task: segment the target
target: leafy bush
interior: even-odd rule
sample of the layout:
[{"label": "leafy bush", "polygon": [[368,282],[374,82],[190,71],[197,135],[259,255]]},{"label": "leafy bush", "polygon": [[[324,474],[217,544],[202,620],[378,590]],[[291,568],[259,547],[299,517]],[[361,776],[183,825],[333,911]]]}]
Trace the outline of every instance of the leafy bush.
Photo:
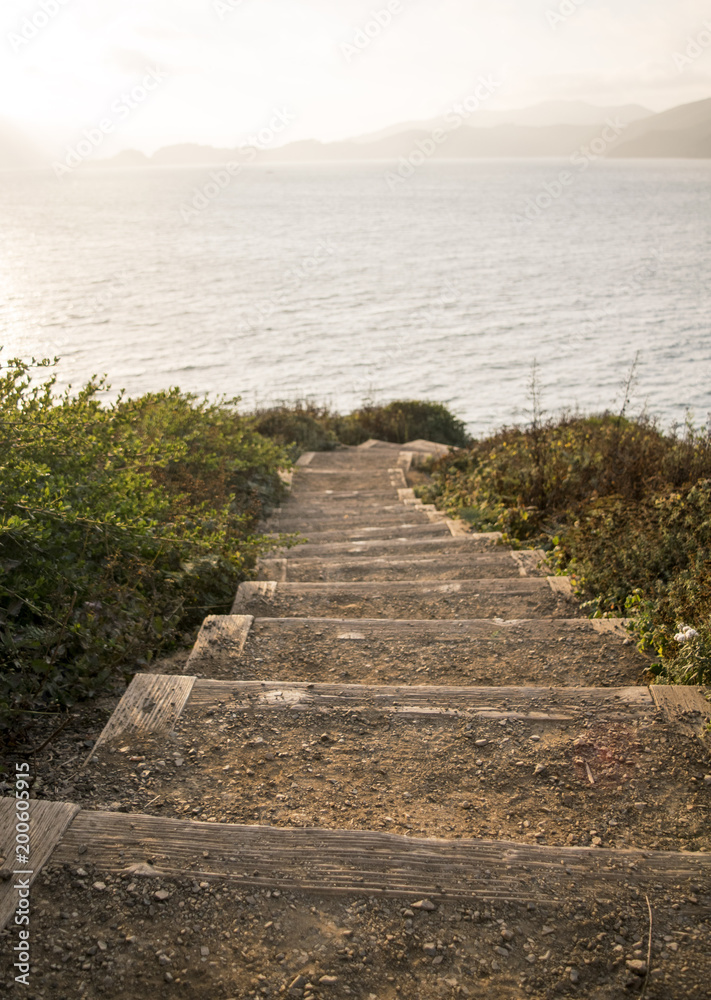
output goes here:
[{"label": "leafy bush", "polygon": [[[632,616],[642,644],[660,654],[659,674],[671,680],[700,683],[711,681],[711,442],[708,433],[698,433],[689,425],[681,433],[662,433],[652,421],[605,414],[597,417],[565,417],[525,428],[507,428],[439,461],[434,468],[432,485],[422,492],[429,500],[466,518],[479,530],[501,530],[512,544],[544,547],[558,570],[570,574],[594,615]],[[674,638],[686,624],[699,632],[694,642],[682,642]]]},{"label": "leafy bush", "polygon": [[292,404],[284,403],[267,408],[260,408],[253,412],[254,426],[259,433],[274,440],[281,445],[288,448],[293,459],[305,451],[330,451],[339,447],[341,443],[334,429],[340,418],[326,407],[317,405],[306,401],[298,401]]},{"label": "leafy bush", "polygon": [[371,438],[402,444],[410,440],[425,439],[458,447],[464,447],[470,440],[463,422],[457,419],[443,404],[412,400],[408,401],[396,401],[383,405],[365,403],[358,409],[344,416],[328,408],[303,400],[254,411],[255,429],[288,448],[293,458],[303,451],[332,450],[342,445],[356,446]]},{"label": "leafy bush", "polygon": [[30,365],[14,359],[0,372],[0,462],[2,469],[0,540],[0,717],[3,721],[27,711],[65,706],[104,687],[112,677],[144,667],[155,655],[188,638],[207,613],[227,612],[238,583],[248,575],[258,553],[271,543],[253,533],[263,509],[278,499],[281,487],[277,469],[288,462],[281,447],[257,433],[250,420],[237,414],[233,401],[213,404],[173,390],[101,405],[104,381],[93,379],[77,394],[54,395],[55,378],[34,382]]},{"label": "leafy bush", "polygon": [[417,439],[425,439],[457,447],[464,447],[471,441],[464,423],[453,415],[443,404],[416,400],[404,400],[382,405],[367,403],[349,415],[346,426],[342,432],[341,440],[348,444],[361,443],[353,438],[364,433],[366,438],[374,438],[400,444]]}]

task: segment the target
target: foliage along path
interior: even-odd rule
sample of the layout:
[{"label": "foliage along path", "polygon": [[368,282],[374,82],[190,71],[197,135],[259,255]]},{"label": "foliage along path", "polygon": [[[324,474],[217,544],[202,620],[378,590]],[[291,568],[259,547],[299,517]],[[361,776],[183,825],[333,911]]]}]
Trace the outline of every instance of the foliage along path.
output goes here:
[{"label": "foliage along path", "polygon": [[[441,447],[417,441],[402,447],[371,441],[357,448],[302,456],[294,477],[292,495],[270,524],[274,531],[300,531],[309,541],[261,562],[259,580],[240,586],[232,616],[207,618],[183,675],[136,675],[87,762],[86,802],[33,802],[34,889],[32,995],[47,997],[250,997],[489,997],[708,997],[711,957],[708,920],[711,904],[711,777],[703,728],[709,710],[703,689],[643,686],[645,663],[618,622],[583,618],[564,578],[547,577],[539,553],[508,551],[492,535],[474,534],[415,499],[405,477],[416,455]],[[16,906],[11,881],[0,882],[0,920],[8,921]],[[0,847],[7,857],[15,819],[7,807],[0,815]],[[0,973],[12,980],[11,957]]]}]

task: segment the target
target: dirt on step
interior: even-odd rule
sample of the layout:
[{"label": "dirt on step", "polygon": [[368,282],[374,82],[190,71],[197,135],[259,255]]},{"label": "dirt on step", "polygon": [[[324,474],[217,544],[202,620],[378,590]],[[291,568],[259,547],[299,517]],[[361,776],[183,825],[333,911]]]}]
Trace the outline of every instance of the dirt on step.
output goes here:
[{"label": "dirt on step", "polygon": [[[638,995],[645,981],[651,921],[645,896],[623,888],[614,904],[592,899],[548,905],[442,901],[434,897],[431,909],[420,908],[421,898],[397,899],[351,894],[328,896],[301,892],[248,888],[225,881],[101,871],[88,864],[47,867],[33,886],[32,965],[27,1000],[137,1000],[138,996],[166,1000],[261,1000],[265,997],[299,997],[303,1000],[423,1000],[486,996],[487,1000],[550,1000],[555,996],[605,1000]],[[647,1000],[705,1000],[711,975],[711,936],[707,916],[693,905],[695,886],[682,882],[674,893],[649,888],[653,923]],[[2,947],[0,980],[14,996],[14,973],[11,947]],[[5,931],[2,943],[13,944],[12,931]]]},{"label": "dirt on step", "polygon": [[473,623],[471,631],[445,627],[450,624],[361,621],[350,626],[325,619],[289,620],[257,619],[253,623],[241,655],[236,657],[219,643],[202,645],[200,659],[194,661],[190,670],[206,677],[251,680],[322,681],[342,680],[350,683],[472,685],[625,686],[641,682],[649,661],[638,652],[632,642],[614,634],[596,634],[587,621],[517,622],[489,626]]},{"label": "dirt on step", "polygon": [[558,710],[578,717],[571,721],[399,714],[366,707],[360,709],[303,707],[299,710],[232,707],[229,699],[215,708],[188,707],[170,735],[120,736],[97,751],[98,759],[64,791],[64,798],[91,809],[137,812],[228,823],[374,830],[436,838],[495,838],[548,845],[655,848],[662,850],[711,850],[711,785],[703,779],[711,770],[705,750],[695,738],[682,735],[651,708],[641,714],[611,705]]},{"label": "dirt on step", "polygon": [[449,619],[492,618],[514,619],[583,617],[578,605],[573,601],[542,586],[537,592],[517,594],[492,593],[487,590],[487,581],[460,581],[452,583],[410,583],[350,585],[316,586],[311,589],[291,589],[280,584],[274,596],[268,599],[257,595],[244,605],[236,605],[234,613],[252,615],[256,617],[292,617],[418,619],[444,618]]}]

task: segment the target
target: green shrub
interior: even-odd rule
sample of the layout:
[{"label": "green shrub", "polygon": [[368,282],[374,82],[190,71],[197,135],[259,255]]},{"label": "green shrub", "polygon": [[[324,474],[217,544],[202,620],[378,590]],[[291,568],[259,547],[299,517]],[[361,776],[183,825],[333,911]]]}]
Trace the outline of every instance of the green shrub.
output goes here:
[{"label": "green shrub", "polygon": [[341,440],[348,445],[362,443],[356,438],[373,438],[399,444],[412,440],[423,439],[462,448],[471,441],[464,423],[453,415],[443,404],[416,400],[401,400],[382,405],[368,403],[350,414],[341,433]]},{"label": "green shrub", "polygon": [[[711,682],[707,650],[711,650],[711,438],[689,426],[679,433],[663,433],[650,421],[604,415],[596,417],[565,417],[525,428],[507,428],[439,461],[433,469],[433,483],[421,495],[453,513],[460,513],[480,530],[500,530],[511,544],[544,547],[556,569],[570,574],[593,615],[631,616],[642,644],[661,657],[656,670],[662,679]],[[683,625],[696,628],[699,637],[689,644],[674,639]]]},{"label": "green shrub", "polygon": [[287,448],[293,458],[306,451],[330,451],[340,447],[340,442],[334,428],[340,418],[326,407],[316,405],[306,401],[298,401],[292,404],[284,403],[267,408],[260,408],[253,412],[254,426],[258,432]]},{"label": "green shrub", "polygon": [[255,429],[289,449],[290,456],[294,458],[306,451],[328,451],[343,446],[357,446],[372,438],[400,444],[417,439],[425,439],[458,447],[464,447],[470,440],[463,422],[459,420],[442,404],[420,401],[396,401],[382,405],[365,403],[358,409],[344,416],[326,407],[306,401],[298,401],[255,410],[253,414]]},{"label": "green shrub", "polygon": [[233,401],[213,404],[173,390],[102,406],[100,397],[108,386],[94,379],[75,395],[54,396],[55,378],[34,382],[30,365],[14,359],[0,373],[0,464],[2,468],[0,511],[0,717],[3,721],[27,711],[54,710],[102,689],[114,677],[134,673],[161,652],[189,638],[207,613],[227,612],[238,583],[248,575],[258,554],[270,543],[253,533],[262,511],[279,498],[278,468],[288,462],[280,446],[256,433],[250,420],[237,414]]}]

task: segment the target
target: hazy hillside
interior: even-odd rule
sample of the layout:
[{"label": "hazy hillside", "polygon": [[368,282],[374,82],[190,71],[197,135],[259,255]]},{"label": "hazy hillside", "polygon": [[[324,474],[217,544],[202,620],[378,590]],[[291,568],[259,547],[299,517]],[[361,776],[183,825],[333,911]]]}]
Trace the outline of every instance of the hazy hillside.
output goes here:
[{"label": "hazy hillside", "polygon": [[703,158],[711,156],[711,98],[668,110],[630,126],[624,138],[611,155],[618,157],[662,157]]},{"label": "hazy hillside", "polygon": [[[599,107],[580,101],[550,101],[527,108],[504,111],[493,111],[485,109],[475,112],[466,123],[473,128],[490,128],[501,125],[511,125],[529,127],[539,127],[569,125],[578,126],[602,126],[608,117],[618,117],[627,122],[634,122],[655,115],[652,111],[639,105]],[[427,120],[398,124],[382,130],[356,137],[353,141],[357,143],[368,143],[378,141],[406,131],[431,131],[435,128],[447,126],[444,116]]]},{"label": "hazy hillside", "polygon": [[[600,136],[607,120],[623,122],[627,125],[619,141],[608,145],[607,154],[612,156],[669,157],[711,157],[711,103],[710,99],[654,114],[639,105],[599,108],[580,102],[551,102],[527,109],[508,112],[478,112],[457,127],[453,127],[451,118],[397,126],[370,135],[333,143],[304,140],[252,153],[251,158],[263,163],[286,163],[333,162],[359,160],[393,162],[431,144],[431,135],[436,128],[447,134],[431,155],[439,159],[465,159],[511,157],[567,157]],[[244,148],[222,149],[187,143],[163,148],[148,158],[139,153],[127,151],[110,160],[92,161],[95,166],[203,166],[246,161]],[[576,121],[551,122],[556,116]]]}]

